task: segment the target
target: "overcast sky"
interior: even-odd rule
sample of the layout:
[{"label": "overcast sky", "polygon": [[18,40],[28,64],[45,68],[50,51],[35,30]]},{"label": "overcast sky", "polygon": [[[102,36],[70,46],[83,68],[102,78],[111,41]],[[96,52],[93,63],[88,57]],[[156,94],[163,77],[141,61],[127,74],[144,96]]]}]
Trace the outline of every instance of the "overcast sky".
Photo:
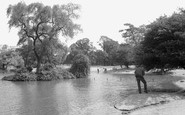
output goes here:
[{"label": "overcast sky", "polygon": [[[162,15],[166,14],[167,15],[171,15],[173,12],[178,11],[178,8],[185,8],[185,0],[22,0],[27,4],[29,4],[33,2],[41,2],[46,5],[61,4],[65,4],[70,2],[75,3],[81,5],[80,18],[78,22],[82,26],[83,32],[74,37],[73,40],[69,40],[68,39],[67,44],[69,44],[79,39],[84,38],[89,38],[92,42],[96,43],[102,35],[107,36],[112,39],[122,42],[123,38],[121,37],[121,33],[118,32],[119,30],[124,28],[124,23],[129,23],[133,24],[137,26],[144,24],[148,24],[152,22],[157,18]],[[8,19],[6,15],[6,10],[10,3],[11,4],[13,5],[17,3],[21,0],[5,0],[2,2],[1,0],[0,15],[0,28],[1,26],[0,32],[1,36],[0,40],[0,44],[5,44],[9,45],[14,46],[17,44],[18,40],[17,31],[19,29],[13,29],[9,30],[7,22],[8,22]],[[64,38],[60,37],[61,40],[64,41]]]}]

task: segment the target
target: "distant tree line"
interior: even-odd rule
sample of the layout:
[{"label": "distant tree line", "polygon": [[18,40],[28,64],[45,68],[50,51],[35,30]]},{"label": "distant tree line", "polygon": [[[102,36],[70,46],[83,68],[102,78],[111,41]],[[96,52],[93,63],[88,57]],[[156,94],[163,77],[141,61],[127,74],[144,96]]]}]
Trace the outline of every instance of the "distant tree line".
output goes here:
[{"label": "distant tree line", "polygon": [[72,63],[73,58],[78,54],[83,54],[89,57],[90,61],[91,61],[91,65],[106,65],[104,66],[113,65],[119,65],[122,67],[124,64],[127,68],[132,62],[132,59],[128,56],[131,56],[131,46],[128,44],[120,44],[112,39],[107,37],[108,36],[101,36],[98,43],[101,47],[101,49],[98,49],[94,47],[92,42],[87,38],[85,38],[81,39],[74,43],[69,47],[70,51],[70,52],[67,56],[65,63],[68,64]]},{"label": "distant tree line", "polygon": [[132,64],[139,65],[143,65],[148,70],[154,69],[158,69],[162,72],[169,71],[167,70],[178,68],[185,68],[185,13],[185,9],[180,9],[179,12],[174,13],[170,16],[163,15],[158,18],[153,22],[147,25],[142,25],[138,27],[128,23],[124,24],[128,28],[119,31],[122,35],[126,42],[120,44],[112,39],[106,36],[101,36],[99,41],[99,45],[102,46],[100,50],[94,48],[88,38],[85,38],[78,41],[70,46],[70,52],[67,58],[66,63],[70,63],[69,60],[77,53],[82,53],[86,55],[90,58],[92,64],[97,65],[118,65],[128,67]]}]

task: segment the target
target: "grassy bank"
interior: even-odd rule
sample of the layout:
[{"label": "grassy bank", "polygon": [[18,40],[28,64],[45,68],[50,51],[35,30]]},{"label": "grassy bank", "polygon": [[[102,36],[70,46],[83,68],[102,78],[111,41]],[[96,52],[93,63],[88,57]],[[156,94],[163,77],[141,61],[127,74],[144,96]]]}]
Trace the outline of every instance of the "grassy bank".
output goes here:
[{"label": "grassy bank", "polygon": [[[140,109],[151,106],[164,104],[169,103],[176,100],[184,99],[185,91],[182,87],[180,87],[175,83],[181,81],[180,83],[184,83],[185,79],[183,76],[185,72],[184,70],[180,75],[179,72],[180,71],[174,70],[162,75],[160,75],[156,73],[151,72],[147,72],[145,76],[144,76],[147,82],[148,88],[148,92],[147,94],[143,92],[142,94],[139,94],[137,90],[138,89],[129,90],[124,96],[124,100],[116,105],[115,104],[116,109],[122,110],[124,114],[128,114],[129,113],[137,110]],[[127,70],[125,69],[121,69],[123,70],[113,71],[109,71],[110,73],[115,74],[123,75],[129,73],[127,74],[132,74],[133,77],[134,75],[134,70],[132,69]],[[124,110],[126,110],[127,111],[123,111]],[[142,87],[143,89],[143,84]]]},{"label": "grassy bank", "polygon": [[[161,75],[157,73],[152,71],[146,72],[146,75],[144,77],[147,82],[149,92],[152,93],[163,92],[170,93],[179,92],[177,91],[181,90],[183,89],[179,87],[174,83],[180,80],[185,79],[185,77],[182,77],[183,73],[181,74],[178,73],[177,75],[175,74],[176,70],[172,70],[174,71],[170,71],[165,74]],[[109,69],[108,73],[116,75],[123,76],[126,74],[133,75],[134,77],[134,73],[135,69],[133,68],[128,68],[130,69],[122,68],[124,69],[110,70]],[[143,85],[142,82],[141,85]],[[184,72],[185,74],[185,71]]]}]

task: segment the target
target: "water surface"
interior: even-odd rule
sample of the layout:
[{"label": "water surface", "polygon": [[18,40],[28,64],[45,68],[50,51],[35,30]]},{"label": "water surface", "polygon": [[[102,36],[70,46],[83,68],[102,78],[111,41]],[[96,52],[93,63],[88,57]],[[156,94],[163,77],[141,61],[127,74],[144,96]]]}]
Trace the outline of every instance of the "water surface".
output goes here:
[{"label": "water surface", "polygon": [[121,112],[115,109],[113,105],[124,99],[124,96],[130,91],[136,90],[136,86],[135,79],[133,75],[114,75],[102,72],[97,73],[96,69],[92,69],[90,76],[87,78],[75,79],[56,81],[32,82],[20,82],[0,81],[0,115],[119,115]]}]

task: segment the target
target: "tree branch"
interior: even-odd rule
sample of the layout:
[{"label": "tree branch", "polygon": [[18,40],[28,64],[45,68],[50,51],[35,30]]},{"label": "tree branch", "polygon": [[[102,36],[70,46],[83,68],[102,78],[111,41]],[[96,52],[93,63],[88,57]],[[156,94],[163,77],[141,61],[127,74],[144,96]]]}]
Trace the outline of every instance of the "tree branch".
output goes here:
[{"label": "tree branch", "polygon": [[26,36],[28,36],[28,37],[33,39],[34,41],[34,36],[28,34],[28,32],[26,28],[27,27],[25,23],[19,19],[20,20],[18,20],[21,25],[21,29],[25,32]]}]

